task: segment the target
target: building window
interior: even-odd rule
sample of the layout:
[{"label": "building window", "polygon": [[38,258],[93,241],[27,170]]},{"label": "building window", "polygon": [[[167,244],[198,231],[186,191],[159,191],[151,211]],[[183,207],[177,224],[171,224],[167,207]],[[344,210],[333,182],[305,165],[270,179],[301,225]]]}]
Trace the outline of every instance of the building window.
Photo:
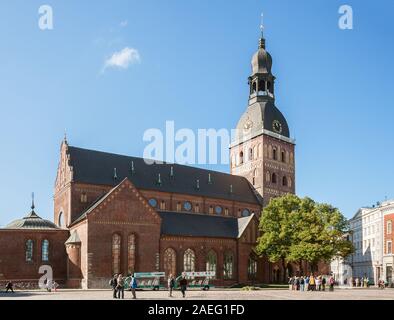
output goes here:
[{"label": "building window", "polygon": [[33,247],[34,243],[33,240],[30,239],[26,241],[26,262],[32,262],[33,260]]},{"label": "building window", "polygon": [[253,150],[251,147],[249,150],[249,159],[250,161],[253,160]]},{"label": "building window", "polygon": [[149,202],[148,200],[150,206],[154,208],[158,207],[157,206],[157,200],[153,198],[151,198],[150,200],[149,198]]},{"label": "building window", "polygon": [[181,204],[179,201],[176,206],[176,210],[179,211],[181,211]]},{"label": "building window", "polygon": [[186,250],[184,254],[184,272],[191,272],[195,271],[195,254],[193,250],[189,248],[189,249]]},{"label": "building window", "polygon": [[221,215],[223,210],[221,206],[216,206],[215,208],[215,212],[217,215]]},{"label": "building window", "polygon": [[242,212],[242,217],[246,217],[250,216],[250,211],[248,209],[244,209]]},{"label": "building window", "polygon": [[285,151],[282,151],[281,154],[281,160],[284,164],[286,162]]},{"label": "building window", "polygon": [[387,234],[392,234],[392,222],[390,219],[387,223]]},{"label": "building window", "polygon": [[118,234],[114,234],[112,238],[112,268],[113,274],[119,274],[120,272],[120,262],[121,236]]},{"label": "building window", "polygon": [[200,207],[198,203],[196,205],[195,203],[194,209],[195,213],[199,213],[200,211]]},{"label": "building window", "polygon": [[210,206],[209,209],[209,214],[213,214],[213,206]]},{"label": "building window", "polygon": [[128,238],[128,272],[131,274],[135,272],[136,253],[136,238],[135,234],[131,234]]},{"label": "building window", "polygon": [[165,201],[161,201],[160,205],[160,209],[163,210],[167,209],[166,208],[166,204]]},{"label": "building window", "polygon": [[287,178],[285,175],[282,179],[282,185],[284,186],[288,186],[288,183]]},{"label": "building window", "polygon": [[392,241],[387,241],[387,254],[392,254]]},{"label": "building window", "polygon": [[277,177],[276,173],[273,173],[272,175],[271,182],[274,184],[278,183],[277,182]]},{"label": "building window", "polygon": [[257,261],[254,257],[250,256],[248,262],[248,279],[250,280],[254,280],[256,279],[257,271]]},{"label": "building window", "polygon": [[207,255],[206,260],[206,271],[209,272],[215,272],[215,279],[216,277],[217,259],[216,251],[215,253],[213,250],[210,250]]},{"label": "building window", "polygon": [[81,203],[87,203],[88,200],[87,195],[84,191],[81,195],[81,201],[80,199]]},{"label": "building window", "polygon": [[171,248],[167,248],[164,253],[164,270],[167,277],[171,276],[172,274],[175,278],[176,276],[176,254],[175,250]]},{"label": "building window", "polygon": [[64,221],[64,217],[63,212],[61,212],[59,213],[58,222],[58,226],[62,228],[66,227],[65,226]]},{"label": "building window", "polygon": [[240,158],[239,157],[240,161],[240,164],[243,164],[244,162],[244,155],[242,151],[241,151],[239,156]]},{"label": "building window", "polygon": [[266,182],[270,182],[271,178],[271,175],[269,171],[267,171],[266,174]]},{"label": "building window", "polygon": [[46,262],[49,261],[49,241],[47,240],[43,240],[42,245],[42,261]]},{"label": "building window", "polygon": [[229,209],[227,208],[225,208],[224,212],[225,216],[228,216],[229,214]]},{"label": "building window", "polygon": [[273,148],[273,160],[277,160],[277,149],[275,148]]},{"label": "building window", "polygon": [[187,212],[191,211],[192,207],[191,203],[187,201],[185,203],[184,201],[184,206],[183,206],[185,211],[189,211]]},{"label": "building window", "polygon": [[257,173],[257,169],[254,169],[253,173],[252,182],[253,187],[254,186],[256,182]]},{"label": "building window", "polygon": [[234,260],[234,255],[231,253],[233,252],[226,252],[224,256],[223,275],[224,279],[233,279]]}]

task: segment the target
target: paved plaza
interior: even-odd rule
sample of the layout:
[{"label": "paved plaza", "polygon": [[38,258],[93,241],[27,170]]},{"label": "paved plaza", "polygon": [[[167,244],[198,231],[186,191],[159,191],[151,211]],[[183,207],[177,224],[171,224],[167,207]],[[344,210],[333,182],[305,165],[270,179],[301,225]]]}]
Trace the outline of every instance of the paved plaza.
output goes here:
[{"label": "paved plaza", "polygon": [[[337,289],[333,292],[300,292],[283,289],[267,289],[252,291],[228,290],[213,290],[209,291],[195,290],[188,290],[186,300],[394,300],[394,289],[384,289],[384,290],[372,288],[366,289],[348,289]],[[15,300],[109,300],[113,300],[111,290],[60,290],[56,292],[36,291],[17,291],[13,294],[0,292],[0,300],[10,299]],[[137,291],[137,298],[143,300],[184,300],[179,291],[175,291],[173,299],[168,297],[168,292],[163,291]],[[125,300],[131,300],[131,292],[125,291]]]}]

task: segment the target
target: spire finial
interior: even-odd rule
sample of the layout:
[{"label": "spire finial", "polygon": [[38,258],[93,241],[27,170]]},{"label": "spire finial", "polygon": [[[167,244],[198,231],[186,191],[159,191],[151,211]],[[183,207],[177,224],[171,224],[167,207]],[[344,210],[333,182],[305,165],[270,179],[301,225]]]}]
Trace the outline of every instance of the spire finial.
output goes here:
[{"label": "spire finial", "polygon": [[67,145],[67,131],[68,130],[64,129],[64,141]]},{"label": "spire finial", "polygon": [[259,42],[259,48],[261,48],[265,49],[265,45],[264,32],[264,15],[265,14],[261,13],[261,21],[260,26],[261,36]]},{"label": "spire finial", "polygon": [[31,195],[32,197],[32,203],[31,207],[32,211],[35,209],[34,198],[34,193],[33,191]]}]

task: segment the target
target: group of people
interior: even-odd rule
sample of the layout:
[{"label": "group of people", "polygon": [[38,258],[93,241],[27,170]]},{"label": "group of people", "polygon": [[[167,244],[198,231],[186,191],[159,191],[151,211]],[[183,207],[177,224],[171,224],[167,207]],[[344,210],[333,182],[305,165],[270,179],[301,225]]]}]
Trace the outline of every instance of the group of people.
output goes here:
[{"label": "group of people", "polygon": [[328,284],[329,291],[334,291],[335,279],[331,276],[327,279],[328,278],[322,275],[316,276],[312,274],[309,276],[298,276],[290,277],[288,282],[290,290],[299,291],[325,291]]},{"label": "group of people", "polygon": [[[125,285],[126,278],[121,274],[115,274],[109,283],[112,288],[113,292],[113,298],[116,299],[124,299],[124,295]],[[137,299],[136,294],[137,282],[135,277],[134,274],[131,277],[130,284],[130,288],[132,292],[132,299]]]},{"label": "group of people", "polygon": [[[113,292],[113,299],[124,299],[124,293],[126,282],[126,278],[121,274],[115,274],[110,280],[109,284],[112,288]],[[173,297],[173,291],[176,286],[176,280],[171,273],[168,278],[167,282],[169,293],[169,297]],[[130,278],[130,289],[132,293],[132,299],[136,299],[136,290],[138,287],[137,281],[134,274]],[[187,297],[186,296],[187,284],[187,279],[183,275],[179,281],[179,286],[182,293],[183,298]]]},{"label": "group of people", "polygon": [[[363,277],[360,279],[356,277],[357,278],[350,278],[350,283],[352,287],[360,287],[369,288],[370,284],[370,281],[368,277]],[[347,282],[347,279],[345,279],[344,283],[346,286]]]}]

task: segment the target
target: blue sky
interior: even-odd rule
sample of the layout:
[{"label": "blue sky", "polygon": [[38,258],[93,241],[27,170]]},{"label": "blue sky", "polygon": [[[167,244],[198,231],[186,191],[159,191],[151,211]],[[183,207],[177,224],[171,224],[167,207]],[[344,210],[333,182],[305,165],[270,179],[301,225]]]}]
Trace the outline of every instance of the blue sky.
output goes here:
[{"label": "blue sky", "polygon": [[[122,0],[102,1],[9,0],[0,2],[0,59],[1,63],[0,82],[0,169],[1,190],[0,213],[0,226],[25,215],[29,211],[31,191],[35,191],[37,211],[43,217],[53,219],[53,190],[59,154],[59,147],[66,128],[70,145],[141,156],[146,143],[141,140],[147,128],[164,128],[165,120],[174,120],[177,128],[233,128],[246,108],[248,95],[247,77],[250,73],[250,60],[258,45],[260,13],[264,11],[267,48],[274,58],[273,71],[276,77],[276,103],[288,120],[292,136],[296,139],[297,193],[338,206],[347,217],[351,217],[359,207],[394,197],[392,184],[394,179],[393,73],[394,2],[379,0],[372,2],[350,0],[344,1],[286,0],[246,1],[203,0],[138,1]],[[108,67],[102,72],[105,61],[125,47],[138,50],[140,61],[123,70]],[[44,32],[38,28],[38,8],[45,3],[54,9],[54,30]],[[352,5],[354,12],[354,30],[338,29],[338,8],[344,4]],[[210,169],[228,171],[228,167],[208,165]]]}]

